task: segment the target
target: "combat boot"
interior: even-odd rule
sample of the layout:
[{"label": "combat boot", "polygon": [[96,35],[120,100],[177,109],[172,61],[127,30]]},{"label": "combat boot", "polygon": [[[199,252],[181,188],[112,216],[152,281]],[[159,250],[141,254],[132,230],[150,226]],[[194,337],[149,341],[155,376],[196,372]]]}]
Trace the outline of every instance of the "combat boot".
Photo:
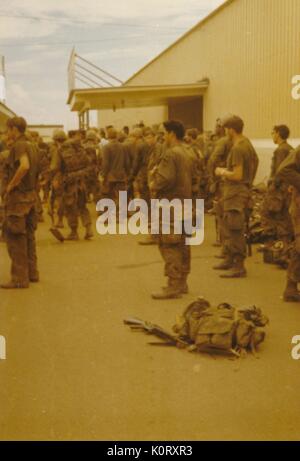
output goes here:
[{"label": "combat boot", "polygon": [[142,240],[138,242],[139,245],[146,246],[155,245],[157,244],[157,240],[155,240],[154,236],[150,235],[146,237],[145,240]]},{"label": "combat boot", "polygon": [[297,282],[294,282],[288,278],[286,288],[284,292],[283,297],[284,301],[289,302],[300,302],[300,293],[297,288]]},{"label": "combat boot", "polygon": [[157,300],[161,300],[174,299],[181,298],[182,289],[181,285],[181,281],[176,279],[169,279],[168,287],[163,288],[161,293],[160,291],[159,293],[154,293],[151,295],[153,299]]},{"label": "combat boot", "polygon": [[233,268],[233,262],[232,258],[227,255],[225,258],[224,262],[221,263],[212,267],[214,268],[212,269],[217,270],[229,270]]},{"label": "combat boot", "polygon": [[79,240],[79,236],[76,228],[72,228],[70,233],[65,239],[65,240],[70,241],[75,241]]},{"label": "combat boot", "polygon": [[232,271],[226,274],[223,274],[219,276],[222,278],[242,278],[246,277],[247,273],[247,272],[244,265],[244,258],[239,257],[235,257],[234,259],[234,263],[232,269]]},{"label": "combat boot", "polygon": [[92,231],[92,227],[90,223],[89,225],[86,226],[86,233],[84,238],[86,239],[84,240],[88,240],[92,238],[93,238],[94,235]]},{"label": "combat boot", "polygon": [[39,272],[37,271],[31,271],[29,275],[29,279],[31,283],[38,283],[40,279],[39,276]]},{"label": "combat boot", "polygon": [[189,292],[187,281],[187,279],[188,275],[186,274],[181,277],[180,285],[181,287],[181,294],[188,294]]},{"label": "combat boot", "polygon": [[25,282],[27,283],[15,282],[11,281],[5,284],[1,284],[0,287],[0,288],[5,289],[25,289],[29,288],[29,283]]}]

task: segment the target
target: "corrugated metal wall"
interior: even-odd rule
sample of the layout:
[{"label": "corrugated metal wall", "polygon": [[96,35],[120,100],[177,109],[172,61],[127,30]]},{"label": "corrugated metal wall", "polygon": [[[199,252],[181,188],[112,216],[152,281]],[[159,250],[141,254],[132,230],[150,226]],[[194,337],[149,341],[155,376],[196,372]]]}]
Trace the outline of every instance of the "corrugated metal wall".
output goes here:
[{"label": "corrugated metal wall", "polygon": [[293,100],[291,94],[293,76],[300,73],[300,0],[235,0],[202,25],[197,28],[127,83],[133,85],[191,83],[206,77],[210,78],[210,86],[204,99],[204,124],[206,129],[213,128],[215,119],[220,115],[231,112],[241,115],[245,120],[247,133],[250,137],[265,138],[269,136],[272,125],[276,123],[287,123],[291,128],[293,137],[300,137],[300,101]]}]

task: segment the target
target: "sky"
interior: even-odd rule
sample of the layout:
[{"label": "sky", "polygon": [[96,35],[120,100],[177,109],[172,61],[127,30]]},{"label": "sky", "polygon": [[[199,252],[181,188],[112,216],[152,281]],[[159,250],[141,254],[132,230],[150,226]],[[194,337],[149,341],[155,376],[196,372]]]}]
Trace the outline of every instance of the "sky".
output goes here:
[{"label": "sky", "polygon": [[[25,117],[29,124],[64,124],[66,129],[77,128],[77,117],[71,113],[67,104],[68,92],[67,68],[71,51],[74,46],[76,53],[124,81],[221,4],[223,0],[89,0],[9,0],[0,0],[0,55],[5,55],[6,79],[6,103],[14,112]],[[78,81],[77,88],[87,87]]]}]

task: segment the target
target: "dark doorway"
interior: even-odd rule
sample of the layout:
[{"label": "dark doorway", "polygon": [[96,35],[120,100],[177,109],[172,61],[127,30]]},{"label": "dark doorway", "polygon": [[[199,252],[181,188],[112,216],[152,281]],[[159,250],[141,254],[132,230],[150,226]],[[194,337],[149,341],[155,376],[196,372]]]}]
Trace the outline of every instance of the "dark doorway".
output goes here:
[{"label": "dark doorway", "polygon": [[184,124],[186,128],[198,128],[202,133],[203,129],[203,98],[199,97],[188,100],[175,100],[169,101],[168,108],[168,119],[179,120]]}]

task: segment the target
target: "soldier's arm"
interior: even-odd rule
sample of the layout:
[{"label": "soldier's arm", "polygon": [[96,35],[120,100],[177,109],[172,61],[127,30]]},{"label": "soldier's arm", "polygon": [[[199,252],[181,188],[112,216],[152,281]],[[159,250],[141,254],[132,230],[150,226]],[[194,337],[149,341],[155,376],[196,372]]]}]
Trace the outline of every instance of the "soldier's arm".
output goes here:
[{"label": "soldier's arm", "polygon": [[167,151],[162,158],[160,162],[153,172],[152,179],[150,185],[150,189],[157,191],[167,190],[173,186],[176,180],[176,169],[174,161],[174,158],[171,153]]},{"label": "soldier's arm", "polygon": [[24,152],[24,153],[20,155],[18,159],[19,163],[19,166],[14,176],[11,180],[7,186],[6,192],[8,193],[19,185],[24,176],[26,175],[30,168],[30,163],[29,158],[26,152]]},{"label": "soldier's arm", "polygon": [[275,179],[276,181],[280,181],[285,183],[296,188],[300,193],[300,146],[294,151],[292,151],[289,155],[281,164],[276,174]]},{"label": "soldier's arm", "polygon": [[231,172],[230,170],[223,168],[217,168],[215,172],[216,175],[219,176],[223,177],[229,180],[234,182],[238,182],[242,180],[243,176],[243,167],[244,169],[243,160],[243,150],[238,147],[236,147],[232,149],[232,161],[233,167]]}]

